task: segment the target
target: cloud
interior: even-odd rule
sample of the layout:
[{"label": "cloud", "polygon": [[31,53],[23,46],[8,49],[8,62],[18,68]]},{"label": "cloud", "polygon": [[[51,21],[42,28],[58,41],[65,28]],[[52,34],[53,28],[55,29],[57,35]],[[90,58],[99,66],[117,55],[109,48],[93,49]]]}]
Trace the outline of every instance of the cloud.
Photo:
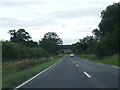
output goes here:
[{"label": "cloud", "polygon": [[51,26],[59,24],[55,21],[55,20],[47,18],[33,18],[35,19],[25,18],[21,19],[17,18],[5,17],[1,17],[0,20],[1,20],[0,23],[1,27],[6,27],[11,28],[12,27],[16,28],[21,27],[36,27],[47,26]]},{"label": "cloud", "polygon": [[19,2],[17,3],[26,2],[51,2],[52,1],[53,2],[55,0],[1,0],[1,2]]},{"label": "cloud", "polygon": [[[92,34],[92,32],[78,32],[80,33],[76,32],[78,33],[72,32],[73,34],[70,36],[68,36],[64,37],[63,42],[65,43],[63,44],[71,44],[75,43],[79,41],[79,39],[82,39],[87,36],[91,36]],[[62,38],[63,38],[63,37],[62,37]]]},{"label": "cloud", "polygon": [[[5,39],[8,37],[9,38],[6,30],[16,29],[17,31],[19,28],[23,28],[26,30],[30,32],[30,34],[33,38],[33,40],[37,40],[43,37],[44,34],[49,31],[53,31],[55,32],[63,39],[64,43],[65,44],[74,43],[83,38],[87,35],[92,35],[92,30],[97,27],[101,19],[100,16],[100,12],[106,8],[106,7],[114,2],[118,2],[119,0],[75,0],[1,0],[0,3],[0,13],[1,11],[0,18],[0,24],[2,33],[0,33],[0,38]],[[5,36],[3,38],[2,34],[3,32]]]},{"label": "cloud", "polygon": [[36,1],[27,2],[23,1],[24,2],[18,2],[12,1],[8,1],[6,2],[1,2],[1,7],[17,7],[22,8],[23,7],[27,7],[31,5],[44,5],[50,3],[48,2],[42,1],[36,2],[38,1],[34,2]]},{"label": "cloud", "polygon": [[93,16],[99,16],[100,15],[99,10],[99,8],[80,8],[78,9],[69,10],[57,11],[53,12],[49,14],[51,17],[60,18],[71,18],[82,17],[86,17],[90,16],[88,17]]}]

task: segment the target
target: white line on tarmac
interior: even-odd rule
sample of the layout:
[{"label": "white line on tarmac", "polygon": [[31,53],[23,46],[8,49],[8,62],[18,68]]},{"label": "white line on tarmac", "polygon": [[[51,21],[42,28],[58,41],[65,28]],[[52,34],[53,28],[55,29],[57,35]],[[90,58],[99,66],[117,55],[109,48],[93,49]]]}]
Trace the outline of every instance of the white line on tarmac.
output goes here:
[{"label": "white line on tarmac", "polygon": [[48,69],[52,67],[63,59],[64,58],[60,59],[61,60],[52,65],[47,68],[36,75],[31,78],[20,85],[18,86],[14,89],[12,90],[16,90],[21,87],[35,78],[40,75],[44,72],[48,70]]},{"label": "white line on tarmac", "polygon": [[120,67],[114,66],[111,67],[119,68]]},{"label": "white line on tarmac", "polygon": [[74,64],[76,62],[74,62],[71,60]]},{"label": "white line on tarmac", "polygon": [[71,61],[74,63],[76,62]]},{"label": "white line on tarmac", "polygon": [[80,65],[75,65],[78,67]]},{"label": "white line on tarmac", "polygon": [[69,61],[74,62],[72,60]]},{"label": "white line on tarmac", "polygon": [[91,76],[85,72],[84,73],[87,77],[91,78]]}]

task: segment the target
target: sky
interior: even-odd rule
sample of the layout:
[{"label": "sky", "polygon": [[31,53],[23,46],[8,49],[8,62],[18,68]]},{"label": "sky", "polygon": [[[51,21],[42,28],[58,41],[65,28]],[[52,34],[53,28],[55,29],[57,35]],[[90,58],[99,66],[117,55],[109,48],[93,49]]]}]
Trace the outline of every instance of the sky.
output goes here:
[{"label": "sky", "polygon": [[118,0],[0,0],[0,40],[9,40],[10,38],[10,34],[7,32],[10,30],[17,30],[22,28],[26,30],[30,35],[34,41],[38,41],[42,39],[45,33],[50,32],[56,32],[59,37],[63,40],[63,44],[65,45],[68,44],[72,44],[77,42],[84,37],[93,35],[92,32],[95,28],[98,28],[98,24],[100,23],[101,19],[100,17],[102,9],[103,10],[105,10],[108,5],[112,5],[113,3],[117,3],[120,1]]}]

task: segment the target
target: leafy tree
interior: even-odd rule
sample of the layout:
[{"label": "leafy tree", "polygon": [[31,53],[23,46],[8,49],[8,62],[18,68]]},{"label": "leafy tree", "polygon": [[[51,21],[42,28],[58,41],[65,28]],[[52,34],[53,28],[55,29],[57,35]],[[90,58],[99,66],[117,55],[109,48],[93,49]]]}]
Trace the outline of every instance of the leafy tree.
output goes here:
[{"label": "leafy tree", "polygon": [[83,51],[79,42],[76,43],[71,45],[72,49],[72,50],[75,54],[79,54],[83,52]]},{"label": "leafy tree", "polygon": [[100,23],[99,24],[99,29],[102,34],[103,39],[104,37],[104,36],[108,35],[110,33],[116,32],[118,29],[117,30],[119,23],[120,25],[119,21],[120,23],[119,18],[120,20],[120,12],[119,14],[120,8],[120,3],[114,3],[113,5],[109,5],[106,9],[107,10],[103,10],[101,13],[101,17],[102,19]]},{"label": "leafy tree", "polygon": [[63,42],[62,39],[58,37],[57,33],[53,32],[49,32],[45,34],[43,39],[48,39],[53,40],[56,44],[60,44],[60,46]]},{"label": "leafy tree", "polygon": [[94,38],[93,36],[88,36],[84,38],[79,40],[79,42],[76,42],[78,43],[72,45],[73,51],[78,54],[83,53],[90,53],[90,52],[94,53],[99,57],[104,57],[110,55],[117,54],[118,52],[118,45],[120,45],[119,41],[118,41],[120,33],[120,12],[119,14],[120,10],[120,3],[113,3],[113,5],[109,5],[106,9],[101,12],[101,17],[102,19],[98,26],[100,28],[96,29],[95,29],[91,32],[94,34]]},{"label": "leafy tree", "polygon": [[29,47],[38,47],[38,42],[36,42],[32,40],[25,42],[25,45]]},{"label": "leafy tree", "polygon": [[31,37],[28,32],[27,32],[23,29],[19,29],[18,31],[14,30],[9,30],[9,32],[11,36],[10,40],[14,43],[18,43],[23,44],[31,39]]},{"label": "leafy tree", "polygon": [[98,30],[97,28],[93,30],[92,33],[96,36],[94,36],[96,41],[99,41],[101,38],[102,32],[101,34],[100,30]]},{"label": "leafy tree", "polygon": [[41,47],[45,49],[50,53],[54,55],[58,54],[59,50],[60,50],[60,46],[58,45],[61,45],[63,43],[62,40],[62,38],[61,40],[55,32],[49,32],[45,34],[43,38],[39,43]]},{"label": "leafy tree", "polygon": [[6,61],[15,60],[19,60],[27,58],[31,59],[34,58],[48,57],[49,55],[49,53],[45,50],[41,48],[37,47],[28,47],[25,45],[16,43],[14,44],[8,41],[4,42],[2,42],[2,56],[3,62]]},{"label": "leafy tree", "polygon": [[75,52],[77,54],[84,53],[88,53],[89,52],[88,49],[89,48],[94,46],[96,42],[96,40],[92,37],[94,36],[86,36],[85,38],[81,39],[80,38],[78,43],[77,41],[77,43],[72,45],[72,49],[74,53]]},{"label": "leafy tree", "polygon": [[103,10],[101,13],[101,17],[102,19],[98,26],[99,26],[99,30],[94,30],[93,32],[98,40],[100,37],[100,41],[96,44],[95,54],[100,57],[103,56],[103,57],[106,56],[118,53],[118,39],[120,32],[120,12],[119,14],[120,8],[120,3],[113,3],[113,5],[109,5],[106,9],[107,10]]}]

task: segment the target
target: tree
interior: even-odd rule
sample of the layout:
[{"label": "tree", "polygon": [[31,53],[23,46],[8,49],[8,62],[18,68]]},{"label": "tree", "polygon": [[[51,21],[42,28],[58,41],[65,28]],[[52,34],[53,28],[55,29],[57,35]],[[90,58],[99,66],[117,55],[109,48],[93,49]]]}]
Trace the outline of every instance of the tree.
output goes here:
[{"label": "tree", "polygon": [[94,36],[96,41],[99,41],[101,38],[102,32],[101,34],[100,30],[98,30],[97,28],[93,30],[92,33],[96,36]]},{"label": "tree", "polygon": [[120,23],[119,18],[120,20],[120,12],[119,14],[120,8],[120,3],[114,3],[113,5],[109,5],[106,9],[107,10],[103,10],[101,13],[101,17],[102,19],[98,26],[99,26],[99,29],[102,34],[103,39],[105,37],[103,36],[109,35],[107,34],[112,33],[118,30],[118,28],[117,30],[118,26]]},{"label": "tree", "polygon": [[74,53],[78,54],[83,53],[87,53],[91,52],[87,50],[90,49],[91,51],[90,47],[93,47],[95,45],[96,41],[93,37],[94,36],[87,36],[82,39],[79,39],[79,43],[78,41],[77,43],[72,45],[72,49]]},{"label": "tree", "polygon": [[24,44],[31,39],[31,37],[28,32],[27,32],[23,29],[19,29],[18,31],[14,30],[9,30],[9,32],[11,36],[10,41],[14,43]]},{"label": "tree", "polygon": [[58,45],[61,45],[63,43],[62,40],[62,38],[61,40],[55,32],[49,32],[45,34],[43,38],[39,43],[41,47],[45,49],[50,53],[54,55],[58,54],[59,50],[60,50],[60,46]]},{"label": "tree", "polygon": [[103,57],[106,56],[116,54],[118,53],[118,38],[120,34],[120,12],[119,14],[120,10],[120,3],[113,3],[113,5],[109,5],[106,9],[107,10],[103,10],[101,13],[101,17],[102,19],[98,26],[99,28],[99,30],[94,30],[93,32],[98,39],[100,38],[99,42],[96,45],[96,49],[95,51],[97,56],[101,57],[102,55]]},{"label": "tree", "polygon": [[83,51],[81,47],[80,42],[78,42],[76,43],[71,45],[72,49],[72,51],[76,54],[81,54]]},{"label": "tree", "polygon": [[25,42],[25,45],[29,47],[38,47],[38,43],[32,40],[28,40],[30,41]]},{"label": "tree", "polygon": [[44,35],[44,39],[48,39],[53,40],[56,44],[60,45],[59,44],[61,45],[63,43],[62,39],[58,37],[57,33],[53,32],[49,32]]}]

